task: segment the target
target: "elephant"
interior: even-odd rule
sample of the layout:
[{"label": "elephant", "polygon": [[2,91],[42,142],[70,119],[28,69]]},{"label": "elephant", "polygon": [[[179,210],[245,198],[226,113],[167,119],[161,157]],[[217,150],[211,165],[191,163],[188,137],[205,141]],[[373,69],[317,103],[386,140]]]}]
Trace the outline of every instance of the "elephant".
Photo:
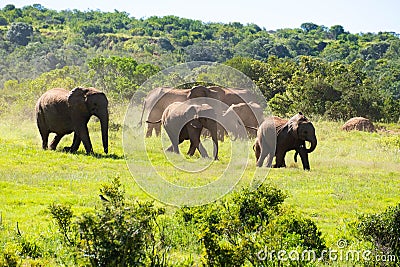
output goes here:
[{"label": "elephant", "polygon": [[250,137],[256,137],[257,129],[263,120],[264,114],[263,116],[263,111],[262,107],[258,104],[254,102],[250,102],[248,103],[244,103],[232,104],[223,114],[223,118],[226,118],[228,120],[233,120],[235,113],[239,117],[242,123],[236,125],[234,132],[232,132],[233,136],[236,137],[245,138],[245,136],[239,136],[239,132],[238,128],[245,126],[247,131],[247,135]]},{"label": "elephant", "polygon": [[[218,161],[218,150],[217,129],[216,114],[213,108],[207,104],[194,104],[189,101],[183,102],[175,102],[169,105],[162,114],[161,122],[169,137],[172,145],[166,150],[172,152],[179,153],[178,145],[185,140],[190,140],[190,147],[187,154],[193,156],[196,149],[199,151],[202,157],[209,157],[205,149],[202,145],[200,139],[201,132],[203,128],[207,128],[210,131],[212,139],[214,143],[214,159]],[[159,123],[159,121],[154,122],[146,121],[149,123]]]},{"label": "elephant", "polygon": [[[308,156],[308,154],[314,151],[317,145],[317,138],[315,134],[315,129],[312,123],[300,112],[287,121],[278,117],[274,117],[263,122],[258,129],[256,141],[253,147],[255,152],[257,166],[261,167],[266,157],[268,156],[267,166],[271,166],[273,155],[276,157],[276,162],[273,168],[286,167],[284,158],[287,152],[291,150],[296,150],[295,159],[298,153],[301,158],[304,170],[310,170],[310,166]],[[272,124],[275,125],[276,136],[276,140],[271,140]],[[276,146],[275,153],[271,152],[274,141],[276,141]],[[311,144],[310,148],[306,148],[306,141],[310,142]]]},{"label": "elephant", "polygon": [[[225,110],[224,106],[229,107],[234,104],[247,103],[251,102],[258,103],[261,101],[255,94],[250,91],[246,89],[241,89],[225,88],[217,86],[209,86],[207,87],[199,85],[201,86],[195,86],[191,88],[189,93],[187,97],[189,99],[200,98],[198,97],[212,98],[220,101],[226,105],[213,105],[214,109],[216,110],[217,114],[222,114]],[[224,140],[225,129],[218,123],[218,139],[222,141]]]},{"label": "elephant", "polygon": [[241,89],[225,88],[217,86],[211,86],[207,87],[203,86],[196,86],[191,88],[187,99],[191,99],[199,97],[204,97],[213,98],[219,100],[224,103],[229,107],[233,104],[246,103],[252,102],[259,103],[260,99],[255,94],[250,91],[246,89]]},{"label": "elephant", "polygon": [[89,119],[93,115],[99,118],[101,125],[102,139],[104,152],[108,154],[108,127],[109,123],[108,100],[105,94],[97,89],[92,87],[88,88],[78,87],[70,91],[62,88],[54,88],[44,93],[38,100],[35,108],[37,124],[42,140],[42,149],[48,149],[48,138],[50,133],[56,134],[49,147],[51,150],[55,150],[62,137],[67,134],[74,132],[73,142],[71,146],[64,148],[65,151],[72,152],[76,152],[81,142],[82,141],[87,154],[92,154],[93,150],[87,126]]},{"label": "elephant", "polygon": [[[176,102],[181,102],[185,101],[190,90],[188,89],[177,89],[165,87],[160,87],[154,89],[150,91],[144,100],[143,105],[141,117],[139,124],[141,125],[143,120],[144,111],[149,110],[147,121],[154,122],[160,120],[164,111],[171,103]],[[151,137],[154,128],[157,137],[161,132],[161,123],[149,123],[147,128],[146,137]]]}]

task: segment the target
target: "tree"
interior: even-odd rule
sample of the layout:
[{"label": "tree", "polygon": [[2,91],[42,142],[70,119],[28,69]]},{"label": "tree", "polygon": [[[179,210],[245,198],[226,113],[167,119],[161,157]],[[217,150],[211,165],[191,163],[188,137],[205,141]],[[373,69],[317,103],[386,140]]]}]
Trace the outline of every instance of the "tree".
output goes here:
[{"label": "tree", "polygon": [[9,41],[17,44],[20,45],[26,46],[32,37],[33,35],[33,30],[32,26],[26,23],[20,22],[14,22],[16,23],[12,23],[12,24],[6,35],[6,37]]},{"label": "tree", "polygon": [[95,83],[98,83],[100,88],[111,95],[114,94],[122,98],[130,98],[135,93],[137,88],[151,76],[155,74],[159,71],[158,67],[148,63],[138,64],[133,58],[112,56],[107,58],[102,56],[93,59],[88,64],[89,68],[93,70]]},{"label": "tree", "polygon": [[331,29],[329,30],[332,35],[333,40],[334,39],[337,39],[339,35],[343,34],[345,33],[344,28],[340,25],[335,25],[329,28]]},{"label": "tree", "polygon": [[8,22],[6,18],[2,16],[0,16],[0,26],[4,26],[8,24]]},{"label": "tree", "polygon": [[318,29],[319,26],[313,23],[305,23],[301,24],[301,29],[305,31],[306,32],[310,32],[310,31]]}]

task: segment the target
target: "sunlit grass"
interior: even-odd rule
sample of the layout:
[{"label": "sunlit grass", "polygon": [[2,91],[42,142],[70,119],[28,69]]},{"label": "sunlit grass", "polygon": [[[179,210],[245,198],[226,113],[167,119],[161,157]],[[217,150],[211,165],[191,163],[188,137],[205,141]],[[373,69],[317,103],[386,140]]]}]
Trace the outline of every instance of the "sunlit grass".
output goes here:
[{"label": "sunlit grass", "polygon": [[[57,151],[42,151],[39,134],[33,120],[16,121],[7,118],[0,124],[0,155],[0,212],[2,216],[2,224],[0,228],[0,240],[7,241],[15,232],[16,221],[23,234],[33,236],[50,235],[49,228],[52,224],[47,209],[50,203],[70,203],[77,213],[100,206],[99,191],[100,186],[118,175],[125,188],[128,198],[133,198],[151,200],[152,198],[138,186],[135,179],[136,171],[131,174],[125,161],[122,143],[122,127],[110,131],[110,155],[106,156],[102,151],[101,136],[98,122],[92,120],[89,127],[96,156],[86,156],[82,145],[77,154],[62,153],[62,148],[71,144],[73,136],[66,136],[60,144]],[[329,245],[334,245],[339,238],[352,238],[347,224],[357,219],[360,214],[383,212],[388,206],[400,203],[400,154],[396,148],[382,146],[382,139],[388,136],[384,133],[344,132],[339,130],[341,124],[321,121],[315,123],[319,142],[316,151],[310,154],[311,172],[303,171],[301,164],[293,162],[293,151],[286,156],[287,168],[268,170],[264,168],[258,171],[266,175],[266,181],[285,191],[288,195],[286,204],[316,221]],[[228,166],[231,166],[237,175],[241,174],[242,160],[249,160],[239,186],[246,185],[251,180],[256,169],[251,143],[242,143],[239,151],[246,151],[243,146],[248,146],[249,155],[232,155],[232,149],[239,147],[239,143],[227,140],[220,144],[220,160],[216,162],[209,159],[202,159],[197,151],[194,157],[190,158],[185,154],[188,148],[188,141],[180,145],[181,155],[163,152],[162,142],[159,138],[153,137],[146,140],[148,152],[137,152],[133,162],[137,172],[146,173],[149,159],[158,173],[171,183],[181,186],[204,186],[217,180]],[[173,166],[174,162],[185,165],[194,166],[202,164],[206,166],[202,172],[181,172]],[[167,212],[172,214],[176,208],[167,205]],[[206,142],[209,154],[212,155],[210,144]],[[173,251],[173,255],[179,255],[180,251]],[[157,201],[156,205],[165,205]]]}]

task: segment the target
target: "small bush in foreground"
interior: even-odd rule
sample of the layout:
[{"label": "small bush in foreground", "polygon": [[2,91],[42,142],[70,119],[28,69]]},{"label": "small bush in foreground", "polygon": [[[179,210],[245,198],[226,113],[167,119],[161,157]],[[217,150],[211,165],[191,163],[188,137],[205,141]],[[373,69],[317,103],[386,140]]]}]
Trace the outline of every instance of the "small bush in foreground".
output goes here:
[{"label": "small bush in foreground", "polygon": [[369,215],[365,215],[361,217],[361,222],[357,225],[357,229],[362,238],[372,243],[376,250],[383,255],[392,255],[396,257],[396,259],[400,259],[400,203],[396,207],[389,207],[385,212],[378,214]]},{"label": "small bush in foreground", "polygon": [[[284,210],[281,205],[286,197],[283,192],[268,185],[263,185],[255,191],[243,189],[233,194],[231,198],[202,207],[188,208],[181,208],[180,213],[184,220],[192,222],[199,225],[200,233],[199,237],[204,249],[203,254],[203,263],[207,266],[267,266],[281,264],[277,258],[264,256],[270,252],[283,250],[288,251],[300,251],[304,249],[314,250],[319,253],[326,248],[324,241],[321,237],[321,233],[317,228],[314,222]],[[297,266],[298,261],[292,263]]]},{"label": "small bush in foreground", "polygon": [[63,244],[68,247],[75,255],[75,264],[80,265],[78,261],[86,261],[92,266],[136,266],[140,265],[149,266],[167,266],[166,252],[167,248],[164,245],[162,237],[163,233],[156,221],[160,215],[164,214],[164,210],[155,208],[151,202],[141,202],[127,203],[124,197],[124,190],[121,189],[121,185],[118,178],[115,178],[110,185],[104,185],[100,190],[103,197],[102,206],[93,213],[85,213],[78,217],[75,217],[70,207],[66,205],[54,204],[49,207],[51,214],[57,225],[59,231],[63,237]]}]

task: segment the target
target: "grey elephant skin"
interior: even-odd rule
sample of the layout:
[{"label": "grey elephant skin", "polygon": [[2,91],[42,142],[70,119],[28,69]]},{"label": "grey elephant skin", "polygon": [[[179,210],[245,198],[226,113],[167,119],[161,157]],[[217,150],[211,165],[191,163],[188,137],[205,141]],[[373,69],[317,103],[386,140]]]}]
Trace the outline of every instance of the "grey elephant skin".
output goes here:
[{"label": "grey elephant skin", "polygon": [[[140,122],[139,124],[142,124],[143,116],[145,110],[149,110],[147,121],[151,122],[155,122],[160,120],[164,111],[168,106],[174,102],[184,102],[187,98],[190,89],[177,89],[165,87],[159,87],[151,90],[145,98],[143,102],[142,112]],[[159,136],[161,132],[161,123],[148,123],[147,128],[146,137],[151,137],[154,129],[156,136]]]},{"label": "grey elephant skin", "polygon": [[[155,122],[160,120],[165,109],[174,102],[183,102],[188,99],[192,99],[200,97],[205,97],[219,100],[227,105],[228,107],[234,104],[249,102],[258,102],[259,100],[256,95],[245,89],[236,89],[224,88],[216,86],[211,86],[207,87],[203,86],[195,86],[190,89],[178,89],[166,87],[161,87],[151,90],[145,98],[143,104],[141,118],[139,124],[142,123],[145,109],[149,111],[149,113],[146,121]],[[161,132],[161,124],[153,123],[149,123],[146,133],[146,137],[152,136],[153,129],[158,137]],[[217,107],[213,106],[217,113],[221,114],[224,109],[221,107]],[[223,140],[223,131],[222,127],[219,127],[220,136],[220,140]]]},{"label": "grey elephant skin", "polygon": [[[254,147],[255,154],[258,167],[261,167],[266,157],[268,157],[266,166],[271,166],[273,155],[276,157],[276,163],[273,167],[277,168],[282,167],[286,167],[285,158],[286,153],[291,150],[296,150],[296,154],[298,153],[301,158],[304,170],[310,170],[308,154],[314,151],[317,145],[317,139],[315,133],[315,129],[313,125],[302,113],[298,113],[288,120],[285,120],[278,117],[274,117],[264,121],[258,129],[256,141]],[[271,132],[273,132],[272,125],[275,125],[276,139],[276,148],[274,153],[273,144],[275,140],[271,140]],[[306,148],[306,141],[310,142],[310,148]]]},{"label": "grey elephant skin", "polygon": [[201,97],[213,98],[219,100],[224,103],[229,107],[233,104],[246,103],[253,102],[257,103],[261,101],[255,94],[250,91],[246,89],[241,89],[225,88],[217,86],[211,86],[207,87],[203,86],[196,86],[191,88],[187,98],[190,99]]},{"label": "grey elephant skin", "polygon": [[[258,126],[262,123],[264,118],[263,111],[262,107],[258,104],[253,102],[243,103],[233,104],[224,112],[222,117],[227,121],[233,121],[236,116],[242,121],[240,123],[236,123],[235,127],[231,129],[231,132],[234,137],[243,139],[247,137],[256,137],[257,131]],[[245,127],[247,132],[247,136],[242,136],[243,131],[241,131],[241,127]]]},{"label": "grey elephant skin", "polygon": [[[171,152],[179,153],[179,144],[186,140],[190,140],[190,147],[187,154],[193,156],[197,148],[202,157],[209,157],[205,149],[201,144],[200,137],[202,129],[205,128],[210,131],[214,146],[213,154],[215,160],[218,160],[218,150],[217,129],[216,114],[213,108],[207,104],[193,104],[188,101],[183,102],[174,102],[167,107],[163,113],[161,121],[163,126],[167,133],[172,144],[167,150]],[[155,123],[149,121],[147,123]]]},{"label": "grey elephant skin", "polygon": [[88,130],[87,124],[91,116],[93,115],[99,118],[101,125],[102,139],[104,152],[108,154],[108,127],[109,123],[108,100],[104,93],[94,88],[84,88],[78,87],[70,91],[60,88],[54,88],[44,93],[38,100],[35,108],[36,114],[37,124],[42,140],[42,145],[43,149],[48,149],[48,138],[50,133],[56,134],[49,147],[51,150],[55,150],[62,137],[73,132],[74,134],[72,146],[64,148],[65,151],[72,152],[77,151],[81,142],[83,143],[87,154],[93,153],[93,150]]},{"label": "grey elephant skin", "polygon": [[[230,106],[239,104],[244,103],[261,103],[260,99],[253,93],[249,90],[245,89],[226,88],[218,86],[210,86],[206,87],[201,85],[192,87],[188,95],[188,99],[193,99],[201,97],[204,98],[209,98],[216,99],[222,103],[219,105],[212,105],[218,115],[222,115]],[[218,124],[218,136],[219,140],[223,141],[226,131],[222,125]]]}]

